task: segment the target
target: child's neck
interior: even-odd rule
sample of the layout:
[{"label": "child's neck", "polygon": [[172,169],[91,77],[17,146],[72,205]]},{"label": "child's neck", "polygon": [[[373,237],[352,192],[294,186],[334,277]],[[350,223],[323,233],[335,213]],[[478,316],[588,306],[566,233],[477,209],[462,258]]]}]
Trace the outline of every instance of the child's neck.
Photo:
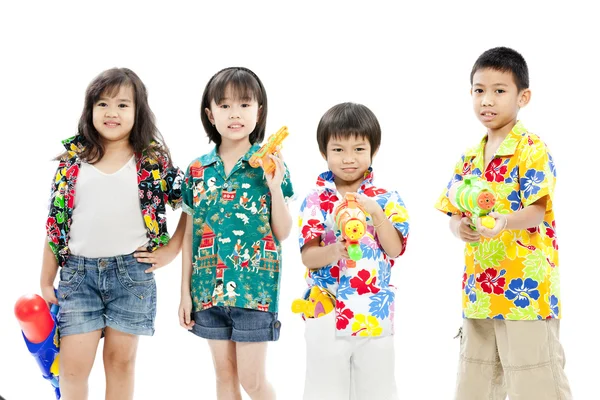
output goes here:
[{"label": "child's neck", "polygon": [[221,158],[223,162],[226,175],[228,175],[231,170],[238,160],[244,156],[252,146],[249,140],[247,139],[236,141],[231,141],[226,139],[222,141],[218,148],[218,153]]},{"label": "child's neck", "polygon": [[334,181],[336,186],[336,190],[338,191],[341,196],[345,196],[347,192],[348,193],[353,193],[357,192],[360,187],[362,182],[362,178],[355,181],[345,181],[335,176]]},{"label": "child's neck", "polygon": [[517,122],[517,117],[505,125],[497,129],[487,129],[487,144],[496,144],[499,146],[502,142],[508,135],[516,124]]},{"label": "child's neck", "polygon": [[129,137],[118,141],[103,142],[105,150],[104,157],[93,164],[99,170],[107,174],[111,174],[119,170],[130,160],[134,153],[133,148],[129,141]]}]

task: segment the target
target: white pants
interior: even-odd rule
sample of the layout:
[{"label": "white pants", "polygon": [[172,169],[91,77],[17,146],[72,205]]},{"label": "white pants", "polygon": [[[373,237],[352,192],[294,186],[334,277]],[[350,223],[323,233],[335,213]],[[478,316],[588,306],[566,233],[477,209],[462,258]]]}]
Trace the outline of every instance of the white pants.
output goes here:
[{"label": "white pants", "polygon": [[304,394],[304,400],[394,400],[398,399],[394,373],[394,353],[393,336],[369,338],[361,337],[336,337],[335,326],[335,312],[333,311],[324,316],[316,319],[307,319],[305,333],[307,353],[306,365],[307,367]]}]

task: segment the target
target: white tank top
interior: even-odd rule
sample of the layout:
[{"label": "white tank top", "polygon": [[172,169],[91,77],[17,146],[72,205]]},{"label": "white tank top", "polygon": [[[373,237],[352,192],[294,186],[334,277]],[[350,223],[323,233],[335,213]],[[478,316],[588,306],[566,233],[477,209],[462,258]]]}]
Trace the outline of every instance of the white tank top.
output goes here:
[{"label": "white tank top", "polygon": [[69,247],[72,254],[90,258],[107,257],[129,254],[148,242],[147,233],[143,219],[140,204],[135,157],[132,157],[121,169],[112,174],[105,174],[92,165],[82,162],[75,188],[75,199],[69,238]]}]

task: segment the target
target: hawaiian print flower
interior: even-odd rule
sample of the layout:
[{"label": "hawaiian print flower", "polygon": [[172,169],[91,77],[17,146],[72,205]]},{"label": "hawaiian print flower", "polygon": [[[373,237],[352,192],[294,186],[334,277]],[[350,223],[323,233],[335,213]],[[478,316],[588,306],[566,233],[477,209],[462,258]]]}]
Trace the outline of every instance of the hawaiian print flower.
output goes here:
[{"label": "hawaiian print flower", "polygon": [[383,330],[378,321],[375,317],[371,315],[367,316],[363,314],[358,314],[355,316],[355,320],[352,325],[352,336],[360,336],[364,337],[369,336],[380,336]]},{"label": "hawaiian print flower", "polygon": [[[337,281],[337,277],[333,277],[331,273],[331,269],[326,267],[315,270],[312,270],[311,277],[316,285],[322,287],[326,287],[329,285],[334,285]],[[339,277],[339,268],[335,267],[337,268],[337,274]]]},{"label": "hawaiian print flower", "polygon": [[377,188],[373,186],[369,187],[364,189],[364,193],[366,196],[373,197],[383,194],[387,193],[387,191],[386,190],[381,188]]},{"label": "hawaiian print flower", "polygon": [[345,309],[346,305],[341,301],[337,300],[336,303],[336,330],[343,330],[349,325],[349,320],[354,317],[354,313],[349,309]]},{"label": "hawaiian print flower", "polygon": [[53,243],[58,244],[59,241],[60,231],[57,224],[56,223],[56,219],[52,217],[47,218],[46,228],[48,237]]},{"label": "hawaiian print flower", "polygon": [[552,239],[552,245],[555,250],[558,250],[557,238],[556,233],[555,225],[555,221],[552,221],[552,225],[551,226],[548,222],[544,221],[544,223],[546,230],[546,235],[547,237]]},{"label": "hawaiian print flower", "polygon": [[304,239],[305,243],[315,238],[320,236],[323,231],[323,227],[320,221],[316,219],[309,219],[305,225],[302,230],[302,235]]},{"label": "hawaiian print flower", "polygon": [[485,271],[477,275],[477,281],[480,285],[484,293],[504,294],[504,291],[506,269],[502,269],[499,274],[497,270],[493,268],[487,268]]},{"label": "hawaiian print flower", "polygon": [[488,181],[493,182],[504,182],[504,176],[507,172],[508,168],[506,164],[509,160],[508,158],[504,163],[501,158],[496,158],[490,162],[486,171],[485,176]]},{"label": "hawaiian print flower", "polygon": [[470,274],[465,286],[463,282],[465,292],[471,302],[475,302],[476,300],[475,285],[475,278],[474,274]]},{"label": "hawaiian print flower", "polygon": [[469,175],[471,171],[471,164],[470,162],[466,162],[464,163],[463,164],[462,173],[463,177],[465,175]]},{"label": "hawaiian print flower", "polygon": [[530,304],[530,299],[537,300],[540,296],[538,289],[537,291],[538,282],[530,278],[524,280],[520,278],[515,278],[509,284],[509,289],[505,293],[505,297],[510,300],[513,300],[516,306],[522,308],[528,307]]},{"label": "hawaiian print flower", "polygon": [[306,208],[314,208],[314,207],[319,205],[319,197],[318,192],[314,191],[308,196],[307,197],[305,203],[302,205],[301,212]]},{"label": "hawaiian print flower", "polygon": [[556,296],[552,295],[550,297],[550,302],[551,314],[553,318],[558,318],[559,312],[558,299]]},{"label": "hawaiian print flower", "polygon": [[518,172],[519,170],[517,164],[511,171],[509,175],[505,180],[504,182],[508,184],[509,183],[513,183],[519,180]]},{"label": "hawaiian print flower", "polygon": [[539,171],[534,169],[529,169],[521,179],[522,189],[525,197],[527,198],[538,193],[540,189],[540,184],[544,181],[545,175],[543,171]]},{"label": "hawaiian print flower", "polygon": [[505,319],[504,316],[505,315],[499,314],[496,315],[491,318],[494,319],[503,320]]},{"label": "hawaiian print flower", "polygon": [[360,295],[365,294],[370,292],[376,294],[381,290],[375,286],[376,282],[376,271],[374,270],[372,271],[373,277],[369,271],[363,269],[357,273],[358,276],[351,279],[350,284],[351,287],[357,289],[357,293]]},{"label": "hawaiian print flower", "polygon": [[549,164],[550,170],[554,177],[556,177],[556,167],[552,157],[549,153],[548,155],[549,159]]},{"label": "hawaiian print flower", "polygon": [[336,202],[339,200],[335,193],[332,192],[328,190],[326,190],[321,193],[319,197],[320,201],[320,209],[325,212],[329,213],[333,212],[334,204]]},{"label": "hawaiian print flower", "polygon": [[510,201],[510,204],[511,210],[516,211],[520,209],[521,207],[521,200],[519,192],[515,190],[513,190],[506,199]]}]

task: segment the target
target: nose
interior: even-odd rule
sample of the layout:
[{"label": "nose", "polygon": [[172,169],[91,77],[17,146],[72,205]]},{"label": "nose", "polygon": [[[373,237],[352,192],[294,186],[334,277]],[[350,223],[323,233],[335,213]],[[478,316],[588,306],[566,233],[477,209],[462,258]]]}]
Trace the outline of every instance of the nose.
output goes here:
[{"label": "nose", "polygon": [[230,108],[230,112],[229,119],[239,119],[240,117],[240,113],[239,108],[234,106]]},{"label": "nose", "polygon": [[119,116],[118,115],[118,112],[116,108],[117,107],[108,106],[105,111],[105,116],[110,118]]},{"label": "nose", "polygon": [[493,93],[490,93],[488,90],[482,97],[481,102],[481,106],[493,106],[494,104],[493,97]]},{"label": "nose", "polygon": [[342,161],[344,165],[345,164],[353,164],[354,162],[354,157],[350,156],[345,156]]}]

